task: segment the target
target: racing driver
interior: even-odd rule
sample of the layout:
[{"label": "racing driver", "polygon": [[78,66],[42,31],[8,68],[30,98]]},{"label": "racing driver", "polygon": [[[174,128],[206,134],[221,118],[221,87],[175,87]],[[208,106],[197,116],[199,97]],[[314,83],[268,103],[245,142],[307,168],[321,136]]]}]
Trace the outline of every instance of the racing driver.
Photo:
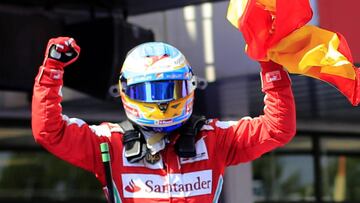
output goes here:
[{"label": "racing driver", "polygon": [[[177,49],[169,44],[158,42],[145,43],[137,46],[129,52],[123,64],[119,79],[119,91],[128,120],[117,123],[103,123],[99,125],[89,125],[81,119],[73,118],[63,115],[61,105],[64,68],[79,58],[80,48],[73,38],[65,37],[49,39],[43,63],[35,80],[32,104],[32,127],[35,140],[50,152],[70,163],[93,173],[101,183],[108,201],[113,203],[167,202],[217,202],[221,191],[225,167],[251,161],[265,153],[289,142],[294,135],[296,127],[295,106],[289,76],[280,65],[273,62],[260,62],[262,86],[262,90],[266,95],[264,101],[265,105],[264,114],[254,118],[244,117],[237,121],[220,121],[216,119],[207,119],[202,116],[192,115],[194,99],[194,91],[197,85],[197,81],[191,67],[182,53]],[[110,156],[108,162],[104,162],[101,145],[105,143]]]}]

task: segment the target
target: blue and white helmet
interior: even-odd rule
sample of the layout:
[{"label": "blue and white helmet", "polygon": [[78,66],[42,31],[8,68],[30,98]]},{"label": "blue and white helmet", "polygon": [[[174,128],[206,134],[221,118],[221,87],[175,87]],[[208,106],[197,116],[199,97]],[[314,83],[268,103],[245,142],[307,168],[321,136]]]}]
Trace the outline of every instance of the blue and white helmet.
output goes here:
[{"label": "blue and white helmet", "polygon": [[191,67],[182,53],[174,47],[168,44],[160,42],[152,42],[139,45],[131,50],[128,54],[123,64],[119,81],[120,93],[125,111],[128,118],[138,125],[151,130],[159,132],[169,132],[174,130],[181,126],[192,114],[194,98],[194,91],[196,88],[196,80]]}]

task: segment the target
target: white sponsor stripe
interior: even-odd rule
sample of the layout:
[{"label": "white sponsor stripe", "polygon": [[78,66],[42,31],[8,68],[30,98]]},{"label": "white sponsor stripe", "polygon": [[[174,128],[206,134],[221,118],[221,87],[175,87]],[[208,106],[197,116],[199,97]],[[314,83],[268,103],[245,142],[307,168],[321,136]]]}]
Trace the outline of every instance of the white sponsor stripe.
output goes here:
[{"label": "white sponsor stripe", "polygon": [[[113,203],[122,203],[119,192],[116,185],[114,181],[112,181],[113,183],[113,190],[115,202]],[[109,192],[107,186],[105,186],[102,188],[105,194],[106,198],[109,198]]]},{"label": "white sponsor stripe", "polygon": [[187,197],[211,194],[212,188],[212,170],[204,170],[195,172],[180,174],[168,174],[167,176],[163,176],[150,174],[122,174],[122,180],[124,197],[129,198],[154,198]]},{"label": "white sponsor stripe", "polygon": [[223,178],[221,174],[219,177],[219,178],[216,190],[213,201],[213,203],[217,203],[221,193],[223,182]]},{"label": "white sponsor stripe", "polygon": [[113,185],[114,189],[113,187],[115,198],[114,196],[115,200],[115,203],[122,203],[119,192],[116,185],[114,181],[113,180]]},{"label": "white sponsor stripe", "polygon": [[216,121],[215,125],[220,128],[222,129],[226,129],[237,124],[239,122],[237,121]]},{"label": "white sponsor stripe", "polygon": [[58,95],[61,97],[63,97],[62,90],[62,86],[59,87]]}]

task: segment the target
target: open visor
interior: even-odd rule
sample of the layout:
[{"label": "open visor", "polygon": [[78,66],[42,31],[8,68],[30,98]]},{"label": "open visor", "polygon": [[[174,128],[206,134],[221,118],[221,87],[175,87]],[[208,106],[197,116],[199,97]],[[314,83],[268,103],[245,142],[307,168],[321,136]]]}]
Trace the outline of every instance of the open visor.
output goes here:
[{"label": "open visor", "polygon": [[146,82],[135,84],[128,86],[122,82],[124,92],[129,98],[143,102],[167,102],[173,100],[179,99],[185,97],[191,93],[194,89],[194,85],[190,81],[186,80],[168,80],[164,81],[156,81]]}]

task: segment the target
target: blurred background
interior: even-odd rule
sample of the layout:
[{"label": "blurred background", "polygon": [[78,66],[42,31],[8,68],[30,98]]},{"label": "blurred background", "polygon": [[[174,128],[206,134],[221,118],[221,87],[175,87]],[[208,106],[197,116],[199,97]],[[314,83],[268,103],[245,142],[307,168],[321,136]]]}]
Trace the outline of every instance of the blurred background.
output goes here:
[{"label": "blurred background", "polygon": [[[66,70],[63,109],[68,116],[82,118],[90,124],[98,124],[103,121],[118,122],[125,118],[120,99],[112,97],[109,93],[109,87],[117,83],[118,76],[125,54],[137,44],[148,41],[165,41],[179,48],[185,55],[194,68],[196,74],[209,82],[206,90],[197,90],[195,107],[197,113],[205,114],[208,118],[217,117],[223,120],[236,120],[244,116],[256,116],[263,113],[263,95],[260,90],[259,67],[244,54],[244,41],[240,33],[225,20],[228,1],[214,0],[68,0],[57,1],[50,0],[1,0],[0,5],[0,202],[5,203],[79,203],[83,202],[96,203],[105,202],[100,185],[92,174],[72,166],[51,155],[33,141],[31,129],[31,101],[33,81],[43,57],[48,38],[65,35],[74,37],[83,50],[78,61]],[[333,202],[360,202],[360,133],[359,108],[353,106],[334,88],[323,82],[306,77],[291,75],[297,108],[297,135],[289,144],[272,152],[253,162],[228,169],[220,202],[238,203]],[[310,0],[315,14],[311,23],[324,28],[342,33],[346,38],[352,51],[355,62],[360,63],[360,30],[357,12],[360,5],[360,0]]]}]

